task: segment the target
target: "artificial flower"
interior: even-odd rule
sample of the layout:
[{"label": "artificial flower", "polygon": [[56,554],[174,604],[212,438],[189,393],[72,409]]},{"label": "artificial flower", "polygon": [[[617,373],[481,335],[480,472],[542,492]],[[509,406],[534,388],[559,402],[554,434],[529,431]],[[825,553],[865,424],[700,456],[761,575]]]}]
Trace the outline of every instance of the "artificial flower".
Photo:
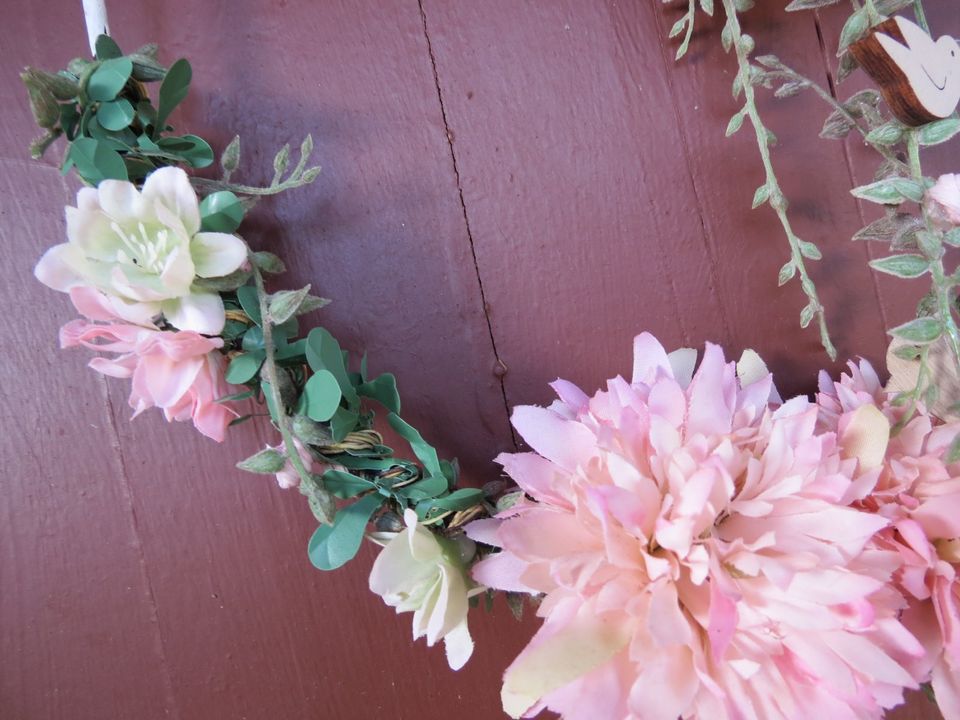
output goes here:
[{"label": "artificial flower", "polygon": [[[299,487],[300,483],[300,476],[288,457],[284,466],[280,471],[276,473],[276,480],[280,488],[287,489]],[[318,473],[318,469],[311,453],[308,448],[301,443],[298,438],[294,438],[294,444],[301,460],[307,469],[312,473]],[[281,442],[279,446],[273,447],[268,445],[268,447],[277,450],[287,458],[285,442]]]},{"label": "artificial flower", "polygon": [[917,405],[906,423],[907,407],[893,405],[869,362],[849,363],[850,372],[835,382],[821,372],[819,400],[822,424],[826,429],[842,428],[854,415],[867,409],[884,416],[890,425],[904,425],[884,446],[880,461],[880,471],[871,493],[858,504],[864,510],[885,518],[890,524],[877,533],[872,543],[879,550],[896,552],[901,563],[893,579],[908,602],[902,621],[924,645],[925,654],[911,662],[911,671],[918,679],[931,682],[940,710],[946,718],[960,718],[960,519],[960,465],[946,462],[946,452],[960,431],[960,423],[937,424],[922,404]]},{"label": "artificial flower", "polygon": [[546,622],[505,673],[502,697],[505,710],[513,717],[530,716],[546,707],[571,720],[615,717],[626,720],[826,718],[875,718],[902,700],[903,689],[919,685],[903,663],[921,655],[924,649],[897,619],[905,601],[888,583],[898,562],[896,552],[866,546],[889,521],[847,505],[872,490],[868,482],[855,483],[861,465],[873,461],[870,444],[860,442],[877,419],[867,413],[850,427],[851,448],[844,448],[837,433],[816,431],[818,407],[801,396],[780,405],[770,376],[751,354],[737,368],[711,343],[694,375],[696,353],[687,349],[668,354],[650,334],[637,337],[632,382],[616,377],[591,398],[564,380],[553,383],[560,399],[548,408],[518,407],[512,422],[534,452],[501,455],[498,460],[529,497],[495,518],[472,522],[466,529],[471,538],[503,549],[474,566],[475,580],[498,589],[544,595],[537,612]]},{"label": "artificial flower", "polygon": [[77,319],[63,326],[60,332],[60,341],[63,348],[79,346],[119,354],[114,358],[98,357],[90,361],[90,367],[105,375],[133,379],[129,403],[134,410],[134,417],[152,407],[162,408],[167,420],[192,421],[201,433],[219,442],[223,440],[229,424],[237,414],[217,400],[237,390],[224,380],[225,361],[219,350],[223,344],[222,338],[209,338],[192,331],[164,331],[123,322],[115,313],[112,305],[104,295],[89,287],[75,287],[70,290],[72,301],[88,320]]},{"label": "artificial flower", "polygon": [[214,336],[222,331],[225,319],[223,302],[218,293],[193,290],[194,279],[225,276],[239,269],[246,259],[246,246],[240,238],[226,233],[200,232],[199,202],[184,170],[168,166],[149,174],[140,192],[132,182],[104,179],[97,188],[82,188],[77,195],[77,207],[66,207],[67,242],[48,249],[35,268],[36,278],[53,289],[66,292],[75,287],[92,287],[107,295],[115,314],[134,324],[149,325],[160,312],[175,328]]},{"label": "artificial flower", "polygon": [[946,174],[939,177],[935,184],[927,191],[924,201],[924,205],[930,217],[940,226],[946,228],[960,225],[960,174]]},{"label": "artificial flower", "polygon": [[415,512],[408,508],[404,513],[406,529],[391,537],[375,560],[369,579],[370,590],[381,596],[386,604],[395,608],[397,613],[413,612],[413,638],[426,637],[428,646],[432,646],[440,639],[444,640],[447,659],[451,669],[458,670],[465,665],[473,650],[473,642],[467,625],[468,599],[484,590],[470,581],[465,568],[460,544],[441,539],[419,524]]}]

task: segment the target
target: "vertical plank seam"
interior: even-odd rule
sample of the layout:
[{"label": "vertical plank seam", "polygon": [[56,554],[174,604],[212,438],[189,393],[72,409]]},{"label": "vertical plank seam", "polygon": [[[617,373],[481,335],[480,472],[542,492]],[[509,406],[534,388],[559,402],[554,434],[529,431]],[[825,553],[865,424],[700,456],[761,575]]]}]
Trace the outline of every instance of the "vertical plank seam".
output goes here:
[{"label": "vertical plank seam", "polygon": [[[665,79],[671,100],[671,107],[676,125],[680,130],[678,134],[683,152],[684,162],[697,204],[697,216],[702,229],[702,239],[710,265],[709,274],[712,286],[711,291],[720,314],[725,336],[730,339],[732,335],[726,304],[719,289],[719,279],[717,273],[718,257],[714,241],[705,218],[701,190],[692,163],[690,147],[681,115],[672,76],[673,65],[668,63],[666,56],[667,50],[662,33],[657,32],[657,39]],[[656,27],[660,26],[658,9],[662,6],[661,0],[651,0],[648,7],[653,6]]]},{"label": "vertical plank seam", "polygon": [[428,30],[427,20],[423,0],[417,0],[425,40],[444,128],[444,132],[448,147],[458,194],[459,201],[468,240],[484,316],[492,349],[497,367],[501,371],[497,375],[511,440],[516,450],[521,449],[510,419],[510,409],[505,382],[506,366],[503,362],[498,351],[475,246],[472,230],[469,219],[451,130],[443,97],[436,60]]},{"label": "vertical plank seam", "polygon": [[98,376],[107,407],[108,421],[112,436],[111,440],[112,450],[119,466],[123,490],[123,494],[129,510],[130,527],[135,539],[135,546],[142,582],[145,584],[152,622],[155,628],[155,649],[159,657],[168,709],[174,718],[180,717],[175,695],[160,624],[157,602],[144,551],[144,545],[140,532],[138,519],[133,500],[133,491],[121,446],[119,430],[116,423],[114,407],[106,381],[103,377]]},{"label": "vertical plank seam", "polygon": [[[814,26],[821,52],[824,76],[827,82],[827,88],[836,101],[840,101],[835,84],[832,79],[828,54],[820,20],[820,13],[817,9],[813,11]],[[881,299],[878,274],[871,269],[870,274],[875,298],[884,330],[890,327],[888,321],[884,304]],[[848,144],[850,140],[842,140],[841,144],[851,189],[857,185],[855,170],[852,155]],[[854,199],[861,226],[866,224],[862,200]],[[867,257],[871,260],[875,258],[870,242],[865,241]]]}]

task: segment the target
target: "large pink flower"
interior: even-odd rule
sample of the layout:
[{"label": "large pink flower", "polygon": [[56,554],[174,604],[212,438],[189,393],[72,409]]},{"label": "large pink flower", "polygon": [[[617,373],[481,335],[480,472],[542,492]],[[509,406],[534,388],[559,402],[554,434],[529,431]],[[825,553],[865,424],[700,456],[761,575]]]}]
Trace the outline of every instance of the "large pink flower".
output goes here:
[{"label": "large pink flower", "polygon": [[890,425],[904,424],[903,428],[891,438],[882,437],[880,473],[873,492],[858,505],[888,520],[891,524],[879,532],[872,543],[879,549],[896,551],[902,563],[894,578],[910,604],[903,616],[904,624],[920,639],[926,649],[924,656],[915,660],[911,669],[917,678],[931,681],[940,708],[946,718],[960,718],[960,559],[960,465],[945,463],[945,453],[960,430],[960,423],[935,424],[922,404],[908,423],[902,423],[907,407],[893,405],[868,362],[850,363],[850,373],[834,383],[822,372],[818,400],[821,407],[821,424],[828,429],[842,428],[855,413],[864,413],[864,407],[884,416]]},{"label": "large pink flower", "polygon": [[218,350],[224,344],[221,338],[209,338],[191,331],[168,332],[123,322],[116,314],[108,299],[93,288],[76,286],[69,291],[75,306],[88,320],[77,319],[63,326],[60,332],[61,346],[65,348],[79,346],[119,354],[114,358],[98,357],[90,361],[89,366],[107,376],[133,379],[129,401],[135,416],[152,407],[162,408],[167,420],[191,420],[201,433],[219,442],[224,439],[226,428],[237,414],[216,400],[235,391],[224,379],[224,358]]},{"label": "large pink flower", "polygon": [[955,226],[960,225],[960,174],[947,174],[939,177],[936,183],[928,190],[924,199],[924,205],[931,218],[940,226],[945,229]]},{"label": "large pink flower", "polygon": [[617,377],[591,398],[563,380],[553,385],[560,399],[549,408],[518,407],[512,422],[535,452],[501,455],[498,460],[529,497],[496,519],[473,522],[467,531],[474,539],[503,548],[474,567],[475,580],[491,587],[544,595],[538,611],[546,623],[506,672],[502,696],[505,709],[515,718],[547,707],[574,719],[873,718],[902,701],[903,688],[918,685],[903,663],[922,654],[923,648],[897,619],[904,600],[887,584],[898,563],[896,552],[865,546],[889,521],[845,505],[873,489],[858,481],[861,456],[843,449],[835,433],[816,431],[818,407],[801,397],[779,405],[769,374],[753,353],[735,367],[710,343],[695,375],[696,353],[685,349],[669,355],[649,333],[636,338],[633,382]]}]

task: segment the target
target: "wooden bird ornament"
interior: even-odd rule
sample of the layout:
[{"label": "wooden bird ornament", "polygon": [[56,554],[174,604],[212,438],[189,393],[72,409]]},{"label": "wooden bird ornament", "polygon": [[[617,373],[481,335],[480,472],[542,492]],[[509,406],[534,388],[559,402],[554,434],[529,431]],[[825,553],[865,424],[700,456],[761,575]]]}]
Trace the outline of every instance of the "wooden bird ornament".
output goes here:
[{"label": "wooden bird ornament", "polygon": [[905,124],[915,127],[951,116],[960,101],[960,46],[954,38],[945,35],[935,41],[918,25],[901,17],[890,18],[871,29],[870,34],[852,45],[850,50],[857,62],[879,86],[884,98],[894,115]]}]

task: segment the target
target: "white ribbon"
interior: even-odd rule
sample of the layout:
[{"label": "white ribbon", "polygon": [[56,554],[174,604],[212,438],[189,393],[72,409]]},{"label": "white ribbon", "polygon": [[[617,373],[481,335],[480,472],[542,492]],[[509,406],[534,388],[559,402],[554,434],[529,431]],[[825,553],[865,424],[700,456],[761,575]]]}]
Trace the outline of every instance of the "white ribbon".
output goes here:
[{"label": "white ribbon", "polygon": [[83,0],[83,8],[91,54],[95,55],[96,51],[95,45],[97,37],[102,34],[109,34],[109,30],[105,0]]}]

